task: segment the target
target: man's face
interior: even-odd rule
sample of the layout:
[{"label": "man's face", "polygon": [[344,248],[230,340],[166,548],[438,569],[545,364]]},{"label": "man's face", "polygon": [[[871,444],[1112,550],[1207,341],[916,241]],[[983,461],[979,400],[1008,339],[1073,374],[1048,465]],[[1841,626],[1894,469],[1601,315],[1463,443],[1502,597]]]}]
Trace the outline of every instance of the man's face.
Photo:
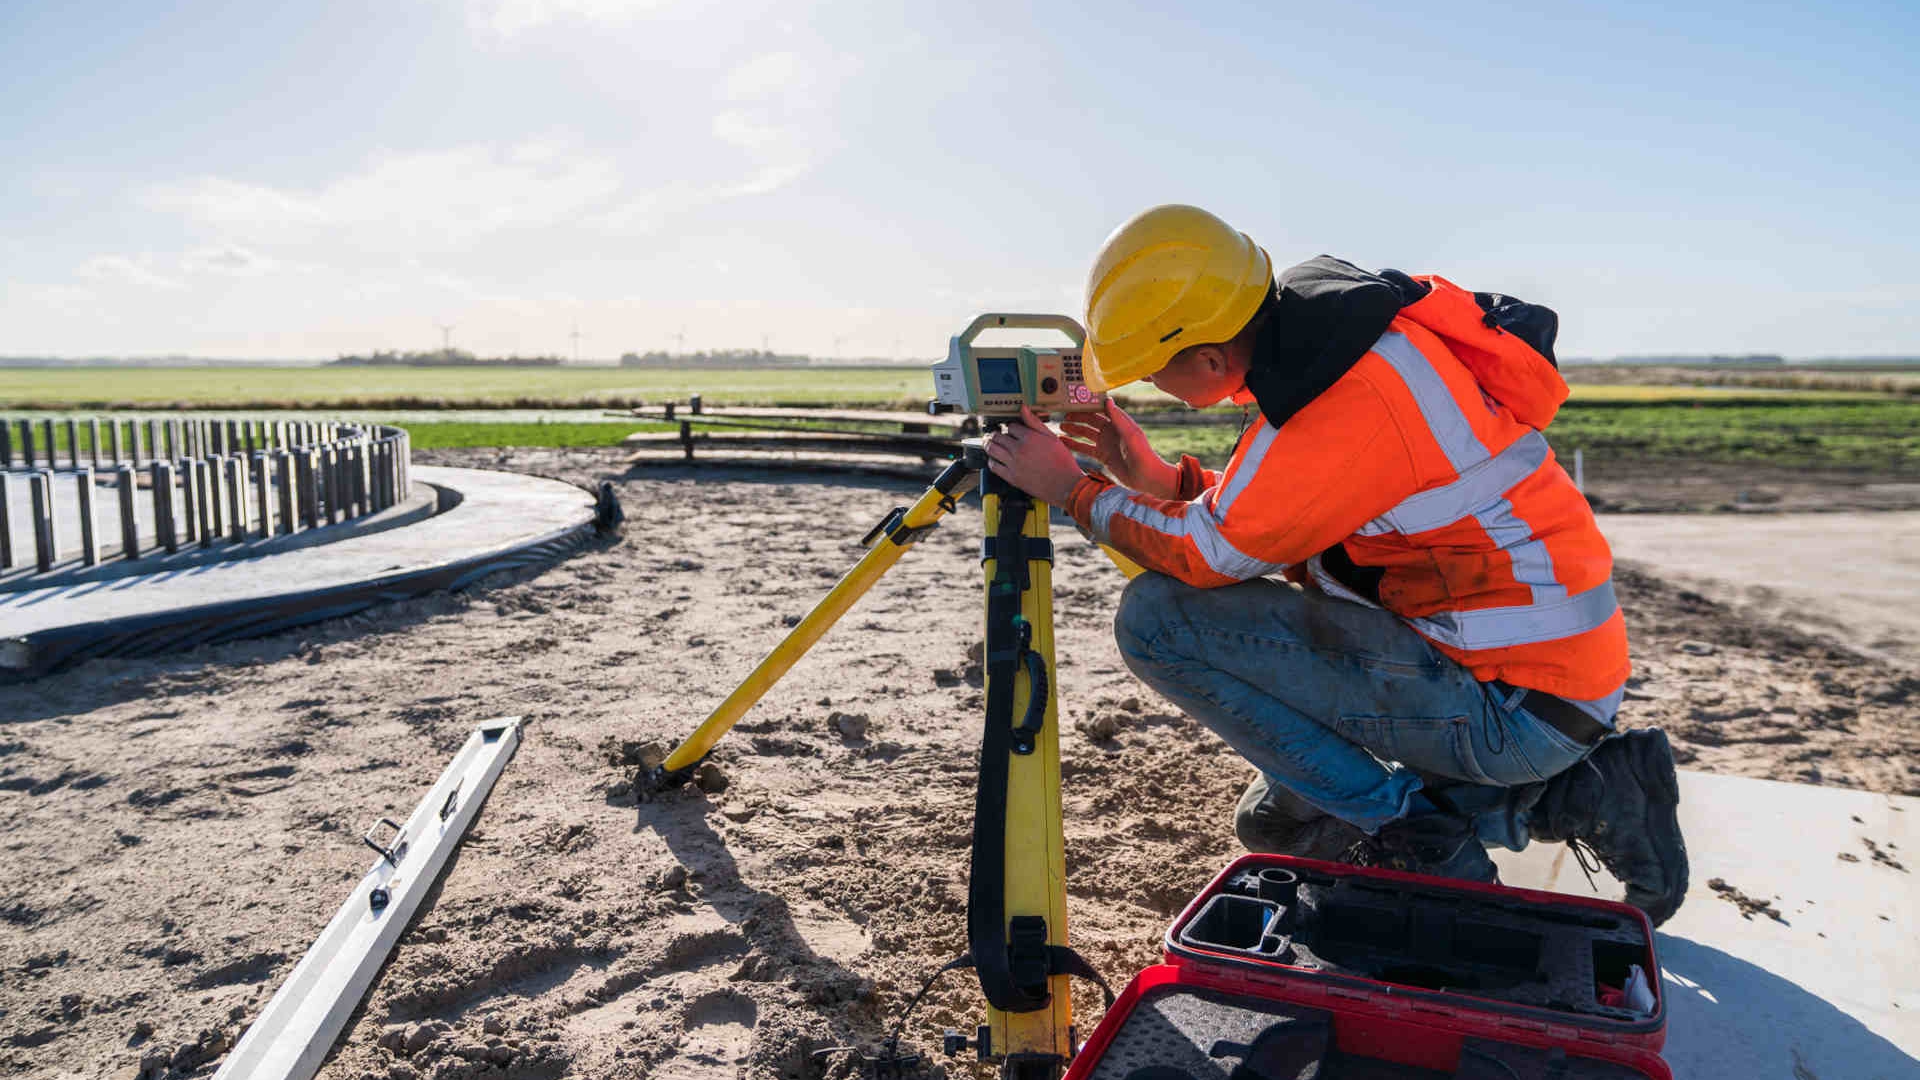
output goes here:
[{"label": "man's face", "polygon": [[1194,408],[1202,408],[1215,404],[1239,390],[1244,383],[1243,374],[1234,372],[1222,345],[1196,346],[1179,353],[1162,369],[1144,380]]}]

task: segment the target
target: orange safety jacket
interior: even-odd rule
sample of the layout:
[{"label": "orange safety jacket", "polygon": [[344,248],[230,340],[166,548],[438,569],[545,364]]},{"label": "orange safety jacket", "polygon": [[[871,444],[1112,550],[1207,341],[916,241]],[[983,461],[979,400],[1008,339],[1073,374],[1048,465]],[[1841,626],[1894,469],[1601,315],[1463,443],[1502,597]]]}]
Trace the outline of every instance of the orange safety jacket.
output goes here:
[{"label": "orange safety jacket", "polygon": [[1630,671],[1624,622],[1611,585],[1611,554],[1589,507],[1540,434],[1568,393],[1550,360],[1490,318],[1472,295],[1440,277],[1401,277],[1426,294],[1391,315],[1384,332],[1328,386],[1275,423],[1270,410],[1242,436],[1224,473],[1202,469],[1191,456],[1182,459],[1180,498],[1159,499],[1090,475],[1076,485],[1065,508],[1087,534],[1151,569],[1200,587],[1215,587],[1281,571],[1336,596],[1387,608],[1482,681],[1498,680],[1579,702],[1608,720]]}]

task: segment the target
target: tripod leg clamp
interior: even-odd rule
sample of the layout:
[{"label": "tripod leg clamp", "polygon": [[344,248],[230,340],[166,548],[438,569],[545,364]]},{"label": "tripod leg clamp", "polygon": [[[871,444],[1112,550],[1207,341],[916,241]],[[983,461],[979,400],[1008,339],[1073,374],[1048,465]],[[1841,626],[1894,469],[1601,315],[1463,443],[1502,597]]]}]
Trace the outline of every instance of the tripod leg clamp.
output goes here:
[{"label": "tripod leg clamp", "polygon": [[862,537],[860,543],[863,548],[871,548],[880,537],[885,536],[898,545],[904,546],[913,543],[926,534],[938,528],[938,522],[934,521],[918,527],[908,527],[903,523],[909,508],[897,505],[877,524]]},{"label": "tripod leg clamp", "polygon": [[[1013,553],[1010,557],[1018,558],[1028,561],[1043,561],[1051,564],[1054,560],[1054,549],[1050,538],[1022,537],[1012,545]],[[980,561],[984,563],[989,560],[1001,558],[1002,544],[998,536],[989,536],[982,539]]]}]

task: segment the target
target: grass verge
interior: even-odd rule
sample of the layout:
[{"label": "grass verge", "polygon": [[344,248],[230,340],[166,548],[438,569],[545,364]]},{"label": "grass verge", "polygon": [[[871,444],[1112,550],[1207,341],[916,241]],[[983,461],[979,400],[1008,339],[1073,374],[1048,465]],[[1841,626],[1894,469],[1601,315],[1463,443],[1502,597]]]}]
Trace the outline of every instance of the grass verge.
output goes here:
[{"label": "grass verge", "polygon": [[677,425],[623,422],[487,423],[483,422],[430,422],[405,425],[414,449],[499,448],[561,448],[618,446],[625,436],[638,432],[677,430]]},{"label": "grass verge", "polygon": [[[1569,460],[1577,447],[1590,455],[1792,467],[1833,468],[1901,475],[1920,475],[1920,401],[1886,397],[1867,400],[1802,399],[1785,395],[1762,401],[1746,399],[1618,400],[1573,401],[1563,408],[1546,435],[1558,454]],[[678,425],[615,420],[595,421],[505,422],[463,420],[406,423],[419,449],[490,447],[615,447],[628,433],[674,431]],[[1226,411],[1213,423],[1172,423],[1144,413],[1141,420],[1156,449],[1168,457],[1190,452],[1214,468],[1225,464],[1238,437],[1239,414]],[[59,457],[67,458],[64,424],[54,425]],[[892,425],[858,425],[887,431]],[[843,423],[811,425],[843,429]]]}]

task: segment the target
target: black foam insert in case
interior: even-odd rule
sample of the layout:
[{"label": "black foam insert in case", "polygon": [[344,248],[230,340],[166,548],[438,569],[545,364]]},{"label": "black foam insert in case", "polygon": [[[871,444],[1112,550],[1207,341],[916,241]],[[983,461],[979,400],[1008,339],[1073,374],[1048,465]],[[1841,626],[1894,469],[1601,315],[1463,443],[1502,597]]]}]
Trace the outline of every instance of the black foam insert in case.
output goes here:
[{"label": "black foam insert in case", "polygon": [[1308,869],[1268,867],[1240,871],[1204,894],[1197,910],[1170,930],[1169,953],[1201,953],[1287,967],[1301,972],[1364,979],[1406,989],[1466,995],[1522,1007],[1640,1027],[1656,1017],[1648,1012],[1601,1002],[1600,987],[1623,987],[1636,963],[1651,980],[1655,969],[1645,921],[1621,911],[1523,901],[1507,890],[1475,891],[1432,879],[1419,883],[1354,873],[1323,873]]}]

